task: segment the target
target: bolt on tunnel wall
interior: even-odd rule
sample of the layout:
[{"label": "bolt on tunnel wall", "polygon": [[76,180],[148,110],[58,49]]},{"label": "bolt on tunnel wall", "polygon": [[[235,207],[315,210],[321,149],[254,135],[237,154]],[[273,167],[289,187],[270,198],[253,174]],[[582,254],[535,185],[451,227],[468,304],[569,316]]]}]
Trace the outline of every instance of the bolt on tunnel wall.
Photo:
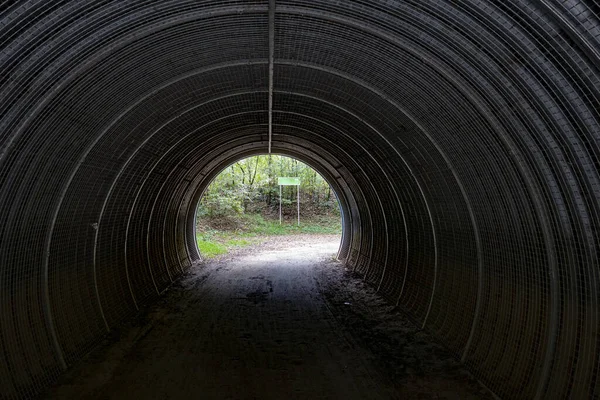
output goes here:
[{"label": "bolt on tunnel wall", "polygon": [[594,398],[600,396],[599,286],[600,164],[600,10],[594,0],[428,1],[304,1],[300,0],[103,2],[20,0],[0,5],[0,386],[3,398],[31,398],[93,348],[107,332],[156,297],[196,261],[194,216],[202,188],[220,167],[246,156],[272,151],[297,158],[316,168],[337,192],[344,217],[344,238],[340,253],[345,262],[453,352],[500,398]]}]

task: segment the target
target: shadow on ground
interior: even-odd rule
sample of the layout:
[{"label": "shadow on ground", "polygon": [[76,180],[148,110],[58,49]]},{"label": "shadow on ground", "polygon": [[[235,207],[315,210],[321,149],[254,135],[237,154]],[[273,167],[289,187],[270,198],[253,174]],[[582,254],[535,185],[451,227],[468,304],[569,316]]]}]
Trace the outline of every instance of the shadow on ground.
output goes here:
[{"label": "shadow on ground", "polygon": [[340,238],[334,235],[294,235],[269,239],[259,246],[242,250],[196,266],[155,303],[112,334],[80,363],[72,368],[44,397],[52,398],[129,399],[134,398],[157,399],[177,398],[230,399],[468,399],[489,398],[489,394],[439,345],[376,295],[372,289],[355,277],[334,259]]}]

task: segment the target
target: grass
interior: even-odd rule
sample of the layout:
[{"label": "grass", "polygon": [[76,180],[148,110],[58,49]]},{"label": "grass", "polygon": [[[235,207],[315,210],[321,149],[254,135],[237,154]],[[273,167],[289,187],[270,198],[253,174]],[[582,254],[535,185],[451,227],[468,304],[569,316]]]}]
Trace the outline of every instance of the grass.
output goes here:
[{"label": "grass", "polygon": [[198,238],[198,245],[200,253],[207,258],[213,258],[219,255],[228,253],[228,248],[220,243],[203,240],[200,238]]},{"label": "grass", "polygon": [[229,247],[244,247],[250,245],[251,243],[250,241],[242,239],[231,239],[226,242],[226,246]]},{"label": "grass", "polygon": [[316,217],[309,220],[301,220],[299,227],[295,221],[284,221],[280,225],[279,220],[265,219],[261,214],[250,214],[241,216],[247,227],[245,233],[249,235],[265,235],[269,236],[278,235],[303,234],[337,234],[341,232],[341,224],[340,217],[334,216],[328,216]]},{"label": "grass", "polygon": [[235,217],[235,229],[217,229],[211,228],[215,221],[201,221],[203,227],[197,231],[197,240],[200,253],[206,258],[212,258],[226,253],[235,248],[241,248],[262,242],[268,236],[303,234],[341,234],[341,221],[339,216],[320,216],[300,221],[300,227],[293,221],[285,221],[280,225],[278,219],[267,219],[259,214],[246,214]]}]

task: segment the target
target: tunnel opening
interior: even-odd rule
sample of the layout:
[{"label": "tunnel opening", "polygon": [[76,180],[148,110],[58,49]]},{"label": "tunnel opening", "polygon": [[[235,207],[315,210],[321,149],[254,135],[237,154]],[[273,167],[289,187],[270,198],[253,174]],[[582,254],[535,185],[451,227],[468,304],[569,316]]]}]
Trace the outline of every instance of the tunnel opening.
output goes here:
[{"label": "tunnel opening", "polygon": [[246,247],[256,245],[274,236],[290,236],[287,240],[300,240],[308,235],[322,235],[330,243],[338,241],[334,253],[338,255],[342,241],[343,211],[335,189],[314,169],[300,160],[280,154],[260,154],[239,159],[220,170],[205,187],[198,202],[195,221],[197,250],[201,257],[210,258]]}]

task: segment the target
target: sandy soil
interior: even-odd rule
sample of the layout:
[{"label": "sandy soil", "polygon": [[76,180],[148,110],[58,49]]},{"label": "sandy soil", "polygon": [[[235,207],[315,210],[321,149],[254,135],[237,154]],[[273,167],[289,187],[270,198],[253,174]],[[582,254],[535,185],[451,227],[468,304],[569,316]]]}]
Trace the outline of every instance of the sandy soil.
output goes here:
[{"label": "sandy soil", "polygon": [[153,305],[116,331],[78,365],[69,370],[44,398],[130,399],[430,399],[475,399],[491,397],[449,354],[398,312],[389,307],[363,282],[350,274],[335,258],[340,237],[325,235],[295,236],[270,238],[261,244],[196,266]]}]

